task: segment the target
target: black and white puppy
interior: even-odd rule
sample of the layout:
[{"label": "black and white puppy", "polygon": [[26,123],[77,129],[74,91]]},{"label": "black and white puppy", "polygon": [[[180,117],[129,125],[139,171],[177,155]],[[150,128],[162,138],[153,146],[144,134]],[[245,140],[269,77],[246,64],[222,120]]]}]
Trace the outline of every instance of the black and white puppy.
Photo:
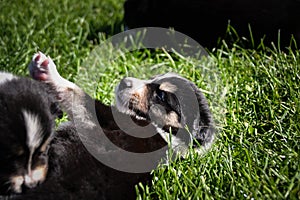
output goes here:
[{"label": "black and white puppy", "polygon": [[48,168],[48,162],[47,151],[54,132],[56,115],[57,111],[57,106],[55,98],[51,96],[51,92],[46,85],[37,81],[26,78],[18,77],[8,73],[0,72],[0,160],[0,195],[11,193],[21,193],[24,188],[32,188],[45,180]]},{"label": "black and white puppy", "polygon": [[[79,87],[60,76],[52,60],[41,53],[36,53],[29,66],[30,73],[33,78],[46,83],[54,89],[61,106],[68,114],[70,121],[60,126],[49,150],[49,172],[46,181],[38,187],[13,199],[130,199],[136,199],[135,185],[141,182],[146,182],[150,180],[150,170],[155,168],[166,154],[169,143],[180,153],[181,147],[186,148],[190,138],[195,139],[206,149],[210,146],[214,137],[213,121],[206,101],[204,97],[196,86],[186,79],[174,74],[168,74],[155,77],[151,80],[146,81],[130,78],[124,78],[116,88],[116,106],[107,106],[98,101],[91,98]],[[149,157],[150,152],[161,152]],[[135,162],[135,157],[138,157],[139,162]],[[183,105],[186,101],[190,105]],[[170,130],[173,135],[169,137]]]}]

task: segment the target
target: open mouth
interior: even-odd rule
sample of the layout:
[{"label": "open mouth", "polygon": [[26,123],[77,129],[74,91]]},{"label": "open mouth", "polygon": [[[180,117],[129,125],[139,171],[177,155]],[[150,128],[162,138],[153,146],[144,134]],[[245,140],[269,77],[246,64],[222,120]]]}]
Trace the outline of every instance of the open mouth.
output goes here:
[{"label": "open mouth", "polygon": [[129,104],[129,108],[128,109],[132,111],[134,113],[133,116],[134,117],[137,119],[144,120],[150,120],[149,116],[147,114],[140,110],[135,108],[131,107],[131,104]]},{"label": "open mouth", "polygon": [[136,106],[134,106],[135,102],[127,96],[120,93],[122,92],[118,91],[118,87],[116,90],[116,106],[119,111],[129,115],[134,118],[138,120],[149,120],[149,116],[144,112],[136,108]]}]

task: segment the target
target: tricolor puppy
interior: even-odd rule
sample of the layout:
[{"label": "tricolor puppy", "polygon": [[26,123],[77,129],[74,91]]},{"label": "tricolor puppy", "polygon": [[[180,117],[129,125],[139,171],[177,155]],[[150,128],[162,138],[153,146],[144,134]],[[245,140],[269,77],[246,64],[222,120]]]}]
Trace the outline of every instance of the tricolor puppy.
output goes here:
[{"label": "tricolor puppy", "polygon": [[[46,181],[38,187],[14,199],[124,199],[136,199],[135,185],[141,182],[145,183],[150,180],[150,170],[155,168],[166,154],[169,145],[177,152],[181,153],[194,139],[204,148],[208,148],[212,143],[214,136],[213,121],[205,98],[196,86],[186,79],[171,73],[154,77],[153,79],[145,81],[132,78],[124,78],[116,88],[116,106],[107,106],[87,95],[81,88],[60,76],[53,61],[40,52],[33,56],[32,61],[29,66],[31,76],[35,79],[46,83],[56,91],[56,95],[61,107],[68,115],[70,122],[60,125],[49,149],[49,171]],[[146,157],[153,152],[161,152],[152,157]],[[143,162],[134,162],[136,157]]]},{"label": "tricolor puppy", "polygon": [[[168,74],[158,75],[149,80],[142,80],[134,78],[124,78],[116,88],[116,107],[122,112],[137,118],[149,121],[156,126],[158,131],[165,141],[172,144],[172,148],[182,147],[186,146],[194,140],[195,140],[199,143],[194,143],[194,147],[198,146],[199,144],[206,149],[211,146],[214,138],[214,131],[213,120],[206,99],[194,83],[174,73],[166,73]],[[183,138],[182,138],[174,133],[180,131],[185,133],[182,134]],[[170,129],[174,135],[169,141],[169,137]],[[187,128],[191,135],[187,132],[185,128]]]},{"label": "tricolor puppy", "polygon": [[48,168],[48,162],[47,151],[54,132],[56,112],[57,110],[55,98],[52,98],[49,88],[44,84],[30,79],[14,76],[8,73],[0,72],[0,160],[0,195],[11,193],[21,193],[24,188],[32,188],[45,180]]},{"label": "tricolor puppy", "polygon": [[[214,139],[214,128],[213,119],[206,99],[194,83],[174,73],[170,73],[156,76],[149,80],[141,80],[129,77],[122,79],[120,83],[115,90],[117,112],[114,106],[104,106],[101,102],[93,100],[80,88],[76,85],[61,77],[57,71],[54,63],[50,58],[41,53],[39,53],[33,56],[33,61],[30,66],[30,73],[33,78],[47,83],[53,87],[57,92],[61,105],[72,119],[81,127],[85,127],[89,129],[95,128],[99,123],[101,128],[112,130],[115,129],[121,129],[120,124],[124,124],[124,120],[119,122],[113,114],[119,115],[119,113],[123,113],[134,118],[137,124],[146,122],[150,123],[155,127],[156,131],[166,143],[171,144],[174,149],[187,149],[188,145],[192,143],[194,147],[199,147],[199,143],[202,149],[208,149],[211,145]],[[170,130],[174,136],[170,138],[169,136]],[[140,133],[140,137],[143,138],[143,133]],[[40,60],[38,64],[35,60]],[[45,67],[44,63],[49,64]]]}]

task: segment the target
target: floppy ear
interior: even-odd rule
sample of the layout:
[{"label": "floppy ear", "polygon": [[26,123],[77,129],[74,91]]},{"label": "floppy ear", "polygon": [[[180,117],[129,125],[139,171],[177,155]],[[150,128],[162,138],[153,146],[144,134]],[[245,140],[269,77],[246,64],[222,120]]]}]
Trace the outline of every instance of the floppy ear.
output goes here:
[{"label": "floppy ear", "polygon": [[198,122],[194,123],[194,131],[193,135],[199,144],[205,147],[209,147],[212,143],[214,139],[215,130],[214,125],[213,118],[209,108],[208,102],[203,94],[195,84],[191,83],[191,87],[192,87],[195,93],[199,106],[199,115]]}]

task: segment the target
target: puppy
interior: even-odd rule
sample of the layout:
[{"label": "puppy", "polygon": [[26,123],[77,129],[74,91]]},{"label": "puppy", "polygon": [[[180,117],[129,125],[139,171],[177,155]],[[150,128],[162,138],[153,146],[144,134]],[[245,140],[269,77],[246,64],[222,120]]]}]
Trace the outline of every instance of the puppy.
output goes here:
[{"label": "puppy", "polygon": [[48,168],[48,162],[47,151],[54,132],[56,114],[58,110],[55,98],[52,98],[49,88],[45,84],[26,78],[17,77],[8,73],[0,72],[0,160],[0,195],[12,193],[20,193],[26,188],[32,188],[45,180]]},{"label": "puppy", "polygon": [[[196,147],[199,144],[206,149],[210,147],[214,139],[214,129],[212,116],[207,103],[206,99],[194,83],[174,73],[169,73],[156,76],[149,80],[141,80],[134,78],[124,78],[116,88],[116,106],[118,110],[134,117],[150,121],[153,125],[157,126],[157,130],[166,142],[171,143],[173,150],[182,145],[185,146],[181,138],[174,136],[170,141],[168,137],[170,130],[175,133],[186,125],[191,134],[190,140],[186,140],[189,144],[194,139],[199,143],[192,146]],[[190,135],[184,130],[183,137]]]},{"label": "puppy", "polygon": [[[107,106],[98,101],[91,98],[79,87],[60,76],[52,60],[41,53],[36,53],[29,66],[31,76],[35,79],[46,83],[56,91],[56,95],[61,106],[70,118],[70,122],[64,123],[59,127],[49,150],[49,170],[48,177],[44,183],[38,187],[13,199],[132,199],[136,199],[135,186],[140,182],[147,183],[151,177],[149,172],[156,167],[166,155],[170,146],[180,153],[183,147],[185,150],[193,139],[197,140],[204,148],[208,148],[212,143],[214,136],[213,121],[206,100],[197,87],[186,79],[174,74],[168,74],[155,77],[149,81],[144,81],[132,78],[124,78],[116,88],[116,106]],[[184,106],[185,101],[190,104]]]},{"label": "puppy", "polygon": [[[116,96],[116,108],[112,107],[104,106],[101,102],[93,100],[76,85],[61,77],[58,73],[55,65],[52,60],[41,53],[34,55],[33,61],[30,65],[30,73],[33,78],[47,83],[53,87],[57,92],[62,106],[69,116],[81,126],[76,128],[84,128],[93,129],[99,124],[102,129],[119,130],[121,125],[122,130],[127,132],[128,124],[131,120],[127,116],[131,116],[136,124],[151,123],[155,128],[155,132],[159,134],[165,142],[172,143],[172,147],[183,146],[183,142],[191,143],[194,140],[198,141],[193,146],[200,146],[204,149],[208,149],[211,145],[214,139],[214,130],[213,119],[206,99],[194,83],[174,73],[168,73],[163,75],[159,75],[149,80],[141,80],[134,78],[124,78],[116,88],[115,92]],[[185,133],[180,135],[189,139],[183,138],[183,141],[179,138],[174,137],[169,140],[168,136],[171,130],[174,136],[179,130]],[[42,64],[39,66],[35,61],[41,59]],[[139,135],[132,135],[143,138],[143,132]],[[48,63],[48,68],[42,65]],[[124,112],[125,116],[120,115]],[[121,120],[115,120],[122,118]]]}]

